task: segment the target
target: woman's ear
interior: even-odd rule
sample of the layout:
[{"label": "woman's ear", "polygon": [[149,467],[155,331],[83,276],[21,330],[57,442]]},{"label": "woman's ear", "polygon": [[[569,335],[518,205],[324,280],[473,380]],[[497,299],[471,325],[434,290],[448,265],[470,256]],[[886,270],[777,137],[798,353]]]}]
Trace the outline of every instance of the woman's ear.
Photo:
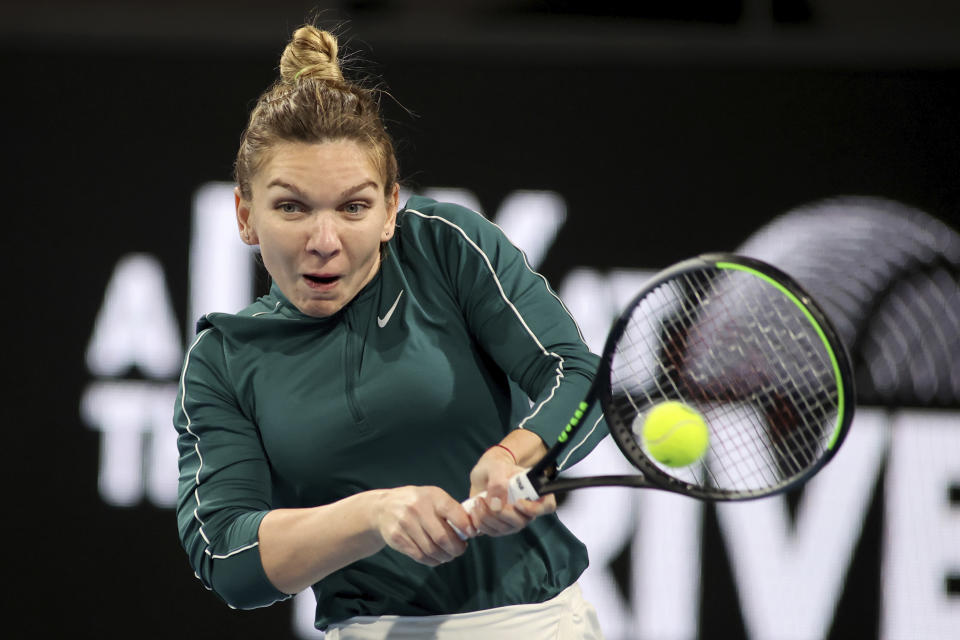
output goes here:
[{"label": "woman's ear", "polygon": [[243,198],[239,187],[235,187],[234,191],[235,199],[236,216],[241,239],[245,244],[252,245],[256,245],[260,243],[256,233],[252,225],[252,220],[251,203]]},{"label": "woman's ear", "polygon": [[399,185],[394,183],[392,193],[386,200],[387,214],[381,237],[381,242],[388,242],[394,235],[399,204]]}]

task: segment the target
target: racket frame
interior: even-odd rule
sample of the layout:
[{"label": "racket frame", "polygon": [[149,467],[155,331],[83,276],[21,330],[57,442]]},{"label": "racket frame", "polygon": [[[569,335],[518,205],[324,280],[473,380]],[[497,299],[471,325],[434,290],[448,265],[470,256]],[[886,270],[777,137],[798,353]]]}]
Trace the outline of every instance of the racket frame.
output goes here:
[{"label": "racket frame", "polygon": [[[754,499],[786,492],[802,484],[818,472],[836,453],[846,436],[853,418],[855,403],[854,378],[849,355],[832,324],[810,295],[790,276],[773,266],[755,259],[730,253],[707,253],[675,264],[657,273],[646,282],[614,322],[608,334],[595,377],[584,399],[545,456],[526,473],[526,483],[539,495],[595,486],[624,486],[657,488],[709,501],[737,501]],[[664,473],[646,454],[636,441],[631,424],[623,424],[612,409],[612,396],[610,388],[611,369],[618,342],[628,327],[634,309],[650,292],[688,272],[713,267],[748,272],[774,286],[801,310],[815,329],[829,354],[837,384],[838,401],[836,422],[825,451],[812,465],[786,482],[776,486],[749,491],[718,494]],[[638,475],[616,475],[585,477],[557,478],[556,461],[582,426],[582,420],[599,400],[608,428],[616,444],[639,471]]]}]

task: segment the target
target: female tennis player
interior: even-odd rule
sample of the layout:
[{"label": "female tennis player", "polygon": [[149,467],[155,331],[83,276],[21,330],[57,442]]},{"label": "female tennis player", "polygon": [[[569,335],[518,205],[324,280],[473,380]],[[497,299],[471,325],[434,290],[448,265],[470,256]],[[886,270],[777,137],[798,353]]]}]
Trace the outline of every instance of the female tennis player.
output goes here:
[{"label": "female tennis player", "polygon": [[[586,392],[597,363],[559,299],[497,227],[473,211],[415,196],[400,209],[396,156],[381,119],[375,91],[343,78],[335,37],[310,25],[298,29],[281,57],[280,76],[253,108],[236,160],[236,215],[242,241],[257,246],[272,283],[269,293],[236,314],[214,313],[202,318],[184,361],[174,419],[178,434],[180,480],[177,518],[181,540],[199,580],[234,608],[262,607],[312,586],[317,599],[316,626],[333,638],[601,638],[595,612],[581,596],[575,582],[588,563],[585,547],[558,521],[554,497],[508,504],[507,480],[542,457]],[[607,431],[597,413],[564,466],[584,456]],[[459,501],[485,491],[468,514]]]}]

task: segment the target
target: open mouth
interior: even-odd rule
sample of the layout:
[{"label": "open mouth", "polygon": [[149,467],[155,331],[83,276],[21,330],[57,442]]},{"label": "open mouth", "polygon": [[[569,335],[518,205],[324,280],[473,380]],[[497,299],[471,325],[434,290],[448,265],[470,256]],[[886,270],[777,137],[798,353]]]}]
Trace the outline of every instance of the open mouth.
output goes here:
[{"label": "open mouth", "polygon": [[322,286],[327,285],[331,285],[340,279],[340,276],[332,275],[329,276],[325,275],[317,275],[305,274],[304,277],[309,283]]}]

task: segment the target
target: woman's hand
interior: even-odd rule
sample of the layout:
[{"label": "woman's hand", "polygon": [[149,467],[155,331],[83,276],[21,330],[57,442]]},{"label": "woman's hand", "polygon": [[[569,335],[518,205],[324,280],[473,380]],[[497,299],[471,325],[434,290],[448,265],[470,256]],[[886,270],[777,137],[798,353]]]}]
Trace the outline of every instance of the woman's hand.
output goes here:
[{"label": "woman's hand", "polygon": [[387,545],[426,565],[434,566],[451,560],[466,551],[466,543],[451,529],[451,523],[472,536],[478,535],[461,504],[439,487],[408,487],[364,491],[334,502],[316,507],[272,510],[262,519],[259,530],[259,550],[265,573],[277,589],[288,594],[297,593],[351,563],[379,552]]},{"label": "woman's hand", "polygon": [[523,499],[511,504],[508,499],[508,482],[513,476],[527,470],[522,464],[527,463],[531,465],[544,455],[546,449],[539,437],[531,433],[516,429],[502,442],[503,446],[490,447],[481,457],[470,473],[471,487],[471,498],[485,491],[486,497],[476,499],[470,517],[478,532],[492,536],[500,536],[513,533],[525,527],[538,516],[554,512],[556,508],[556,501],[553,495],[544,496],[534,501]]},{"label": "woman's hand", "polygon": [[466,544],[449,525],[452,524],[471,537],[477,535],[470,518],[459,503],[440,488],[429,486],[407,486],[382,491],[380,496],[375,515],[375,526],[385,544],[421,563],[430,566],[436,566],[456,558],[466,550]]}]

